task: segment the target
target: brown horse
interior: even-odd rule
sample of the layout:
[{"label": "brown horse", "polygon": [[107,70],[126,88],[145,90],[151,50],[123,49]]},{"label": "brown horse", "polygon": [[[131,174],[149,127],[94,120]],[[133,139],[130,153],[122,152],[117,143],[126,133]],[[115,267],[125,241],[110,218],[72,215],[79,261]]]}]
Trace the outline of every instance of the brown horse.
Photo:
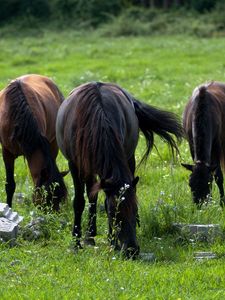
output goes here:
[{"label": "brown horse", "polygon": [[[160,110],[136,100],[127,92],[118,86],[110,83],[93,82],[82,85],[72,91],[68,99],[64,101],[59,110],[56,123],[56,134],[59,147],[68,161],[74,184],[75,191],[74,206],[74,223],[73,234],[77,239],[77,245],[80,246],[81,228],[81,219],[85,204],[84,189],[86,184],[89,201],[89,222],[86,237],[88,242],[94,244],[94,237],[96,233],[96,213],[97,191],[102,188],[106,195],[106,208],[109,224],[109,236],[115,246],[119,246],[116,241],[120,242],[120,247],[125,253],[127,257],[132,257],[138,254],[139,248],[136,237],[136,224],[138,213],[136,194],[136,186],[138,179],[134,177],[135,167],[135,158],[134,153],[137,145],[140,127],[145,136],[147,144],[146,159],[154,143],[153,133],[156,133],[174,149],[177,150],[177,145],[171,134],[175,135],[179,139],[182,135],[182,128],[174,114]],[[96,183],[98,175],[100,182]]]},{"label": "brown horse", "polygon": [[225,171],[225,84],[218,82],[213,82],[201,85],[195,89],[185,109],[183,116],[183,126],[189,143],[191,155],[195,165],[181,164],[186,168],[191,171],[189,182],[193,197],[193,201],[200,207],[210,194],[213,177],[213,175],[220,192],[220,202],[221,206],[225,205],[223,182],[223,174],[221,168]]},{"label": "brown horse", "polygon": [[[27,160],[33,181],[36,188],[34,199],[34,203],[41,204],[45,203],[52,206],[54,210],[58,210],[60,200],[66,196],[66,188],[62,176],[57,167],[55,161],[58,151],[55,133],[55,126],[56,118],[59,107],[63,100],[63,96],[53,81],[46,77],[38,75],[25,75],[14,80],[4,89],[0,92],[0,141],[2,145],[2,151],[6,172],[6,186],[7,202],[10,207],[12,206],[12,200],[16,185],[14,179],[14,161],[19,155],[24,155]],[[47,196],[42,188],[43,187],[47,192]]]}]

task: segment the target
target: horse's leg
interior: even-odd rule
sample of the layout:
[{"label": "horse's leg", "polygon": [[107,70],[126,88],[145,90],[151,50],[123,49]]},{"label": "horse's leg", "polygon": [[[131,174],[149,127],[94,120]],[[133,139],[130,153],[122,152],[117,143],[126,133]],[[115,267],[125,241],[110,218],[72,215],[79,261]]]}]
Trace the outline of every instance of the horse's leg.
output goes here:
[{"label": "horse's leg", "polygon": [[[113,229],[109,221],[108,223],[109,229],[108,234],[108,238],[110,242],[110,243],[114,248],[116,250],[121,250],[119,245],[117,237],[113,234]],[[135,157],[133,154],[130,159],[128,161],[128,165],[130,170],[134,177],[135,170],[136,168],[136,164]],[[110,215],[109,209],[107,205],[107,197],[105,200],[105,209],[107,213],[108,217],[108,220],[115,218],[115,216]],[[137,213],[137,222],[139,225],[139,216]],[[135,189],[136,192],[136,187],[134,187]]]},{"label": "horse's leg", "polygon": [[223,175],[220,165],[216,168],[215,173],[215,181],[219,189],[220,195],[220,204],[223,208],[225,205],[224,191],[223,184]]},{"label": "horse's leg", "polygon": [[133,175],[134,176],[136,165],[135,157],[133,154],[129,160],[128,159],[128,164],[131,172]]},{"label": "horse's leg", "polygon": [[4,148],[3,149],[2,151],[3,159],[6,171],[6,181],[5,188],[7,196],[7,204],[10,206],[8,207],[12,207],[12,201],[13,195],[15,191],[16,186],[14,178],[14,164],[15,158],[9,151]]},{"label": "horse's leg", "polygon": [[83,211],[85,206],[84,191],[84,182],[80,176],[78,171],[74,163],[70,161],[69,164],[70,171],[73,179],[74,189],[75,194],[73,203],[74,215],[74,225],[72,234],[76,239],[76,245],[81,248],[80,239],[82,234],[81,229],[81,220]]},{"label": "horse's leg", "polygon": [[108,208],[107,201],[108,203],[107,198],[106,196],[105,203],[105,209],[107,213],[108,219],[108,240],[110,244],[114,249],[115,250],[121,250],[118,243],[118,238],[115,236],[113,228],[110,223],[113,222],[114,224],[113,220],[115,220],[115,214],[110,213],[109,206]]},{"label": "horse's leg", "polygon": [[91,177],[86,181],[87,193],[89,201],[89,217],[88,226],[86,234],[85,242],[90,245],[95,245],[94,237],[95,237],[97,233],[96,224],[96,213],[97,199],[98,195],[91,195],[91,190],[93,186],[96,182],[96,178],[95,177]]},{"label": "horse's leg", "polygon": [[[135,172],[136,166],[135,156],[133,155],[128,162],[129,167],[133,175],[133,177]],[[137,214],[136,220],[139,227],[140,227],[140,217],[138,213]],[[135,194],[136,192],[136,184],[134,188],[135,190]]]}]

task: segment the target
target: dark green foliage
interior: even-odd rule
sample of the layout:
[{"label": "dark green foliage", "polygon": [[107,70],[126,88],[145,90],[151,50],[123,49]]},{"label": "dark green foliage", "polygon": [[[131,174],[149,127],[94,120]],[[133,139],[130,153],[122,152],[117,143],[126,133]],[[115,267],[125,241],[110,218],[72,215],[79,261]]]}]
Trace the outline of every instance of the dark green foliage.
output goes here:
[{"label": "dark green foliage", "polygon": [[9,1],[7,0],[3,0],[1,1],[0,16],[0,22],[3,23],[18,15],[19,9],[19,1],[17,0],[13,0]]},{"label": "dark green foliage", "polygon": [[117,17],[113,18],[111,22],[101,27],[101,34],[105,36],[122,36],[153,35],[170,34],[168,35],[179,34],[186,34],[201,37],[223,36],[225,32],[225,21],[224,14],[225,4],[220,4],[212,11],[201,14],[194,10],[187,9],[171,10],[145,9],[142,7],[132,7],[125,10]]},{"label": "dark green foliage", "polygon": [[189,0],[189,3],[188,8],[190,8],[196,10],[198,12],[203,13],[211,11],[214,9],[218,9],[219,7],[224,8],[224,0]]},{"label": "dark green foliage", "polygon": [[30,19],[31,17],[40,20],[44,20],[49,23],[49,18],[53,20],[62,20],[67,22],[65,23],[82,23],[86,22],[87,24],[96,26],[101,23],[106,21],[110,15],[117,15],[120,11],[123,6],[123,0],[112,0],[108,1],[96,0],[10,0],[12,1],[5,0],[1,0],[0,18],[0,22],[3,23],[10,20],[14,18],[25,18]]},{"label": "dark green foliage", "polygon": [[73,22],[77,23],[81,22],[84,23],[84,22],[95,26],[102,23],[108,19],[110,15],[118,15],[122,7],[122,0],[101,1],[103,0],[64,0],[66,1],[56,0],[56,6],[58,10],[64,19],[67,18],[72,18]]},{"label": "dark green foliage", "polygon": [[109,20],[113,17],[118,16],[121,12],[126,14],[126,9],[129,8],[130,17],[140,21],[146,19],[150,20],[156,15],[156,9],[163,9],[166,11],[170,11],[176,9],[184,9],[187,11],[193,10],[202,13],[208,12],[215,8],[220,4],[223,4],[223,0],[190,0],[186,1],[182,0],[112,0],[108,1],[96,0],[2,0],[0,10],[0,24],[8,23],[15,19],[19,19],[27,20],[27,24],[36,26],[34,20],[40,20],[46,23],[53,21],[61,27],[62,25],[69,26],[74,25],[80,27],[84,25],[95,27]]},{"label": "dark green foliage", "polygon": [[44,19],[50,16],[50,9],[49,2],[51,1],[41,0],[19,0],[19,11],[20,15],[23,15],[32,16],[39,19]]},{"label": "dark green foliage", "polygon": [[220,2],[217,0],[218,1],[212,0],[191,0],[190,3],[190,7],[194,9],[195,10],[196,10],[201,13],[208,11],[209,11],[215,7],[216,3]]},{"label": "dark green foliage", "polygon": [[45,0],[9,0],[11,1],[6,0],[2,0],[1,2],[0,15],[0,22],[3,23],[18,17],[31,17],[31,16],[38,19],[46,19],[50,14],[50,10],[49,1]]}]

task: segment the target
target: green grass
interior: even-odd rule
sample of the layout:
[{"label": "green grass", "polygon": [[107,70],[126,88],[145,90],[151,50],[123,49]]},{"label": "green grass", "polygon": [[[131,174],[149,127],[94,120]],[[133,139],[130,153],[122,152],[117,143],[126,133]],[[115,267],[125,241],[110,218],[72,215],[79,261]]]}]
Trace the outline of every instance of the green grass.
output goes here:
[{"label": "green grass", "polygon": [[[180,236],[171,232],[171,222],[194,223],[216,223],[225,229],[225,213],[219,208],[219,195],[215,186],[213,190],[213,203],[199,211],[192,204],[188,181],[188,172],[180,167],[180,161],[191,162],[188,146],[184,141],[180,147],[181,156],[176,162],[172,162],[166,146],[156,137],[156,142],[160,157],[154,149],[146,165],[139,168],[136,173],[140,178],[138,185],[138,192],[141,226],[138,230],[138,238],[142,252],[154,252],[156,259],[155,263],[140,261],[125,261],[110,249],[107,242],[107,220],[105,214],[98,209],[98,232],[96,248],[87,248],[76,253],[72,250],[71,231],[73,216],[72,206],[73,188],[70,174],[65,178],[69,193],[68,201],[63,207],[60,215],[46,215],[48,236],[37,241],[26,241],[20,236],[16,247],[11,248],[7,245],[0,245],[1,252],[0,259],[0,299],[7,299],[183,299],[222,299],[225,295],[224,258],[225,250],[224,241],[220,239],[210,243],[203,243],[186,240],[180,241]],[[125,88],[138,98],[148,103],[174,112],[181,116],[184,107],[195,86],[207,80],[218,80],[225,81],[225,67],[224,60],[225,38],[198,39],[193,37],[179,36],[102,38],[95,32],[90,33],[34,31],[32,35],[4,36],[0,39],[0,88],[4,88],[11,79],[27,73],[38,73],[52,77],[66,97],[75,86],[87,81],[96,80],[115,82]],[[16,163],[16,171],[17,192],[25,193],[25,201],[21,204],[15,200],[13,204],[15,210],[24,216],[23,227],[31,220],[33,214],[42,214],[31,204],[32,184],[27,166],[23,159],[19,158]],[[193,252],[201,250],[214,251],[219,259],[203,262],[195,262]],[[0,176],[1,183],[0,190],[1,201],[5,201],[4,181],[5,173],[1,157],[0,164],[1,169]],[[144,139],[141,134],[136,156],[138,162],[144,152]],[[58,161],[60,169],[67,169],[67,161],[59,154]],[[87,217],[87,207],[83,217],[85,229]],[[99,203],[103,205],[104,197],[101,193]]]}]

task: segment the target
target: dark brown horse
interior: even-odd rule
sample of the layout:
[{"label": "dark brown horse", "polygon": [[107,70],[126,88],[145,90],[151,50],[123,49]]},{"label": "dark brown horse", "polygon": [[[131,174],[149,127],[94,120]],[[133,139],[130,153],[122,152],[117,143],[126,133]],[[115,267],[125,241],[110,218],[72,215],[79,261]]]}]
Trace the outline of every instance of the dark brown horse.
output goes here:
[{"label": "dark brown horse", "polygon": [[36,188],[34,201],[39,204],[43,204],[43,200],[48,205],[52,205],[54,210],[58,210],[60,200],[66,196],[66,188],[62,176],[57,168],[55,160],[58,152],[58,148],[55,133],[55,125],[58,109],[63,100],[63,97],[56,85],[49,78],[38,75],[27,75],[18,78],[11,82],[0,94],[0,141],[2,145],[2,151],[6,172],[6,184],[7,202],[10,207],[12,206],[12,200],[16,185],[14,179],[14,161],[19,155],[24,155],[28,162],[32,178]]},{"label": "dark brown horse", "polygon": [[191,171],[189,182],[193,196],[193,200],[199,207],[207,198],[211,192],[211,187],[214,176],[220,192],[220,203],[222,207],[225,204],[223,182],[223,176],[221,168],[225,169],[225,84],[218,82],[213,82],[201,85],[195,89],[185,109],[183,116],[183,126],[189,143],[191,155],[195,165],[181,164],[186,168]]},{"label": "dark brown horse", "polygon": [[[138,211],[135,186],[139,178],[134,178],[135,166],[135,158],[134,153],[137,145],[140,127],[146,138],[147,145],[146,158],[153,146],[153,132],[157,133],[160,137],[170,145],[173,150],[177,150],[176,142],[170,134],[174,134],[179,140],[182,135],[182,128],[174,114],[156,109],[135,99],[123,89],[116,85],[108,83],[93,82],[82,85],[73,90],[68,99],[64,101],[59,110],[56,125],[56,133],[58,144],[64,155],[68,160],[71,173],[73,178],[75,191],[74,206],[74,212],[75,216],[73,234],[77,239],[77,243],[80,247],[81,227],[81,217],[85,206],[84,189],[86,185],[89,202],[89,222],[86,237],[88,241],[94,243],[93,238],[96,234],[96,212],[97,192],[102,188],[106,195],[106,207],[109,223],[109,236],[120,243],[120,247],[125,253],[127,257],[138,255],[139,249],[136,237],[136,224]],[[100,182],[96,183],[98,175]]]}]

